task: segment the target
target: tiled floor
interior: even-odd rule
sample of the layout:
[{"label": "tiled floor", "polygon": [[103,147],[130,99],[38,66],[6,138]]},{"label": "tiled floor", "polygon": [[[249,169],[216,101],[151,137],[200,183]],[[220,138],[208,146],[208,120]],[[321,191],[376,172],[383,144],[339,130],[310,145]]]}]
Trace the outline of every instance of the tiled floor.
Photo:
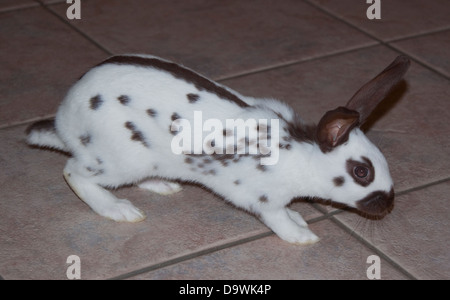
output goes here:
[{"label": "tiled floor", "polygon": [[[381,0],[381,20],[368,20],[365,13],[369,5],[359,0],[282,0],[235,1],[177,0],[170,1],[136,0],[81,0],[81,20],[67,20],[67,1],[0,0],[0,279],[65,279],[70,254],[80,256],[82,279],[124,278],[129,279],[367,279],[368,255],[380,256],[381,279],[450,279],[450,26],[450,4],[448,0]],[[164,197],[132,187],[119,188],[114,194],[129,199],[149,216],[145,221],[134,224],[116,223],[97,216],[71,192],[62,177],[62,169],[67,158],[62,154],[27,147],[24,142],[24,130],[31,122],[53,116],[59,103],[70,85],[91,66],[111,55],[121,53],[149,53],[180,62],[247,95],[279,98],[291,104],[307,121],[316,122],[323,112],[343,104],[366,81],[375,75],[400,53],[410,55],[412,63],[403,86],[382,105],[370,122],[367,134],[381,148],[389,162],[397,193],[395,210],[381,221],[371,221],[352,213],[317,204],[296,202],[291,207],[302,213],[321,240],[313,245],[301,246],[284,243],[254,217],[233,207],[199,187],[185,186],[181,193]]]}]

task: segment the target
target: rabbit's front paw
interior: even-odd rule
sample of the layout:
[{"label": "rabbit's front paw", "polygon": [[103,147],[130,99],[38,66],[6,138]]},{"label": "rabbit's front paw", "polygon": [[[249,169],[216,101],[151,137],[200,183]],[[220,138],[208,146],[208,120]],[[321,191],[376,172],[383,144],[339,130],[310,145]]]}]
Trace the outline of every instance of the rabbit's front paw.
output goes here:
[{"label": "rabbit's front paw", "polygon": [[303,245],[308,244],[313,244],[319,241],[319,237],[315,235],[312,231],[307,228],[303,227],[298,227],[297,229],[285,235],[281,236],[280,237],[284,240],[290,243]]},{"label": "rabbit's front paw", "polygon": [[297,244],[312,244],[318,241],[319,239],[313,232],[309,230],[306,223],[303,219],[300,214],[287,208],[283,209],[262,212],[260,214],[262,221],[278,235],[282,239],[290,243]]},{"label": "rabbit's front paw", "polygon": [[290,218],[300,226],[304,227],[308,227],[308,225],[301,215],[297,212],[288,208],[286,208],[286,210]]}]

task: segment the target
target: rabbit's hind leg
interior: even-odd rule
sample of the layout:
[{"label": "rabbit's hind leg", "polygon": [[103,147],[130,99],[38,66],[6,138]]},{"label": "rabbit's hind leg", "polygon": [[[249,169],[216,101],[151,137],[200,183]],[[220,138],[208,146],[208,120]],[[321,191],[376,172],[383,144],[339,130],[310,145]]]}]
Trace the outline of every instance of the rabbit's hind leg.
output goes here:
[{"label": "rabbit's hind leg", "polygon": [[132,222],[137,222],[145,219],[145,214],[137,208],[129,201],[125,199],[118,199],[113,194],[94,182],[87,176],[81,172],[82,168],[80,168],[75,158],[70,158],[64,169],[64,177],[66,181],[78,197],[91,207],[94,211],[100,215],[115,221]]},{"label": "rabbit's hind leg", "polygon": [[155,179],[149,179],[142,182],[138,184],[138,187],[144,189],[163,195],[168,195],[176,193],[182,190],[182,188],[180,184],[173,182],[161,179],[159,179],[153,178]]}]

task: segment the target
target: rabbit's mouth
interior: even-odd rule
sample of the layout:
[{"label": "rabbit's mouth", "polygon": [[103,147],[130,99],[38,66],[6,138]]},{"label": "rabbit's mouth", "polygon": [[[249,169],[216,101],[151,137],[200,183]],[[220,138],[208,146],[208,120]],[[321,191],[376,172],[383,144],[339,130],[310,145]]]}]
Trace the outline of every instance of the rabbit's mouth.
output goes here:
[{"label": "rabbit's mouth", "polygon": [[356,202],[357,209],[366,214],[376,217],[383,217],[392,210],[394,202],[394,191],[392,187],[389,192],[381,191],[377,191],[373,192],[364,198]]}]

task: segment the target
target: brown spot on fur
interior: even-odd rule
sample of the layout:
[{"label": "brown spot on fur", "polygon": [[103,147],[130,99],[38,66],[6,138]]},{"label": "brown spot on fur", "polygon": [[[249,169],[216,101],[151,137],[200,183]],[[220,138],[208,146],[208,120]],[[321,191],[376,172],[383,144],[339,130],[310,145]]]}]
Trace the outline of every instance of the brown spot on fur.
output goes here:
[{"label": "brown spot on fur", "polygon": [[132,122],[128,121],[125,123],[125,127],[130,130],[132,131],[135,130],[135,126]]},{"label": "brown spot on fur", "polygon": [[195,103],[199,100],[200,96],[197,94],[189,93],[188,95],[187,93],[187,98],[190,104],[191,103]]},{"label": "brown spot on fur", "polygon": [[177,130],[172,130],[172,125],[167,126],[169,127],[169,130],[170,134],[174,135],[174,136],[178,134],[179,131]]},{"label": "brown spot on fur", "polygon": [[103,102],[103,101],[100,95],[96,95],[90,99],[90,107],[92,110],[96,110],[100,107]]},{"label": "brown spot on fur", "polygon": [[263,195],[259,197],[259,201],[262,203],[267,203],[268,201],[268,197],[265,195]]},{"label": "brown spot on fur", "polygon": [[286,141],[290,141],[293,139],[299,142],[304,142],[312,144],[317,142],[316,133],[317,126],[313,125],[304,124],[300,117],[294,114],[294,119],[291,121],[287,121],[281,114],[277,113],[277,116],[284,121],[286,125],[282,129],[290,135],[282,139]]},{"label": "brown spot on fur", "polygon": [[157,114],[157,112],[153,109],[147,109],[146,111],[149,116],[151,117],[155,117]]},{"label": "brown spot on fur", "polygon": [[86,170],[91,173],[92,173],[92,176],[98,176],[104,173],[104,170],[102,169],[97,169],[89,167],[87,167]]},{"label": "brown spot on fur", "polygon": [[224,129],[223,131],[223,135],[226,137],[233,136],[233,130],[229,129]]},{"label": "brown spot on fur", "polygon": [[117,98],[119,102],[123,105],[127,105],[130,101],[130,98],[129,97],[125,95],[122,95]]},{"label": "brown spot on fur", "polygon": [[171,120],[174,121],[181,118],[178,114],[174,112],[171,117]]},{"label": "brown spot on fur", "polygon": [[338,187],[342,186],[345,182],[345,178],[341,176],[337,177],[336,176],[333,180],[334,185],[337,187]]},{"label": "brown spot on fur", "polygon": [[261,170],[259,171],[265,172],[267,169],[265,165],[258,164],[256,167],[256,169]]},{"label": "brown spot on fur", "polygon": [[292,146],[289,144],[279,144],[279,148],[282,149],[290,150]]},{"label": "brown spot on fur", "polygon": [[132,135],[131,139],[135,141],[139,141],[145,144],[146,144],[144,140],[144,138],[142,132],[138,131],[134,131],[132,134]]},{"label": "brown spot on fur", "polygon": [[91,136],[88,134],[84,134],[86,135],[83,135],[79,137],[80,141],[83,146],[87,146],[91,141]]},{"label": "brown spot on fur", "polygon": [[138,130],[137,129],[134,123],[127,121],[124,126],[132,132],[131,139],[131,140],[141,142],[144,147],[149,148],[149,144],[146,141],[144,136],[142,132]]}]

